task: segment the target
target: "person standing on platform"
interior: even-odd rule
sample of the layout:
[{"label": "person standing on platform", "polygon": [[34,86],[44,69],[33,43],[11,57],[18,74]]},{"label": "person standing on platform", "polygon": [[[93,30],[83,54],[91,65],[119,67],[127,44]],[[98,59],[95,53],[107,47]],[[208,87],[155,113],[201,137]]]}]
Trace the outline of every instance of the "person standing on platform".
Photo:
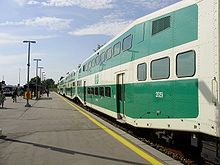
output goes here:
[{"label": "person standing on platform", "polygon": [[49,97],[49,88],[46,89],[47,97]]},{"label": "person standing on platform", "polygon": [[6,100],[5,95],[4,96],[2,89],[0,92],[0,107],[1,105],[3,109],[4,107],[4,101]]},{"label": "person standing on platform", "polygon": [[13,102],[17,102],[17,90],[16,88],[13,92],[12,96]]}]

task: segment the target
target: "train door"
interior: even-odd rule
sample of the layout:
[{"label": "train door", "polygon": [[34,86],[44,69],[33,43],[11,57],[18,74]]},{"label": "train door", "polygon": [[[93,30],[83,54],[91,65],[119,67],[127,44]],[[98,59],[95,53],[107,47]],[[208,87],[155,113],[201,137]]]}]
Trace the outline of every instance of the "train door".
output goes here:
[{"label": "train door", "polygon": [[117,104],[116,102],[117,108],[117,115],[118,119],[123,119],[125,116],[125,104],[124,106],[125,100],[125,94],[124,79],[124,73],[120,74],[117,75],[116,84],[116,98]]},{"label": "train door", "polygon": [[84,93],[84,104],[86,104],[86,91],[87,93],[86,86],[86,82],[85,80],[83,85]]}]

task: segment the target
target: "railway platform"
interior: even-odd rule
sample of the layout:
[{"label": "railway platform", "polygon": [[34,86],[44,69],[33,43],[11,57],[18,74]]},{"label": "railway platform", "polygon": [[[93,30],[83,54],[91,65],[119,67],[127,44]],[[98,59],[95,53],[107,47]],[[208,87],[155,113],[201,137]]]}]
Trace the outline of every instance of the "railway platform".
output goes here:
[{"label": "railway platform", "polygon": [[27,101],[20,97],[17,103],[13,103],[11,98],[7,98],[4,109],[0,109],[0,129],[2,129],[2,135],[0,139],[0,165],[76,165],[113,165],[126,165],[130,164],[135,165],[144,165],[153,164],[157,165],[164,164],[176,165],[180,163],[154,149],[124,132],[116,128],[79,107],[55,93],[51,93],[50,97],[43,96],[40,100],[30,100],[31,108],[24,107]]}]

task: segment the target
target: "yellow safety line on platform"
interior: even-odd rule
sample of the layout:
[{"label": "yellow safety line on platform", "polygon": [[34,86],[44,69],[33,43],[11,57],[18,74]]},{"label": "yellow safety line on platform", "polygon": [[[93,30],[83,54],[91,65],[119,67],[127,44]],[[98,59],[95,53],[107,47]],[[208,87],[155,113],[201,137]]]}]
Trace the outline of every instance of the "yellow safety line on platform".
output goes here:
[{"label": "yellow safety line on platform", "polygon": [[106,132],[112,136],[120,142],[136,153],[143,158],[149,162],[154,165],[163,165],[163,163],[162,163],[147,153],[145,152],[141,149],[130,142],[115,132],[105,126],[101,123],[85,112],[79,107],[78,107],[61,96],[57,94],[60,97],[67,103],[71,106],[75,108],[77,110],[84,115],[94,123],[101,128]]}]

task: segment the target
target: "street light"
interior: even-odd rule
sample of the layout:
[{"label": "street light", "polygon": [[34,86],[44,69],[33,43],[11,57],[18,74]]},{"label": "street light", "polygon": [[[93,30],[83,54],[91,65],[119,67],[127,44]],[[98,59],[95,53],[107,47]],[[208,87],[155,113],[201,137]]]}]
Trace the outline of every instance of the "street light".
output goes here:
[{"label": "street light", "polygon": [[40,70],[40,82],[41,82],[42,70],[44,67],[38,67]]},{"label": "street light", "polygon": [[27,102],[25,106],[26,107],[31,107],[31,105],[29,103],[29,95],[30,97],[29,92],[30,94],[29,85],[29,76],[30,62],[30,44],[32,43],[36,43],[36,41],[32,41],[31,40],[27,41],[23,41],[23,43],[28,43],[28,61],[27,68],[28,66],[27,73]]},{"label": "street light", "polygon": [[47,72],[42,72],[42,81],[44,81],[44,73],[45,73]]},{"label": "street light", "polygon": [[33,59],[33,61],[36,61],[36,101],[38,98],[38,62],[42,60],[40,59]]}]

